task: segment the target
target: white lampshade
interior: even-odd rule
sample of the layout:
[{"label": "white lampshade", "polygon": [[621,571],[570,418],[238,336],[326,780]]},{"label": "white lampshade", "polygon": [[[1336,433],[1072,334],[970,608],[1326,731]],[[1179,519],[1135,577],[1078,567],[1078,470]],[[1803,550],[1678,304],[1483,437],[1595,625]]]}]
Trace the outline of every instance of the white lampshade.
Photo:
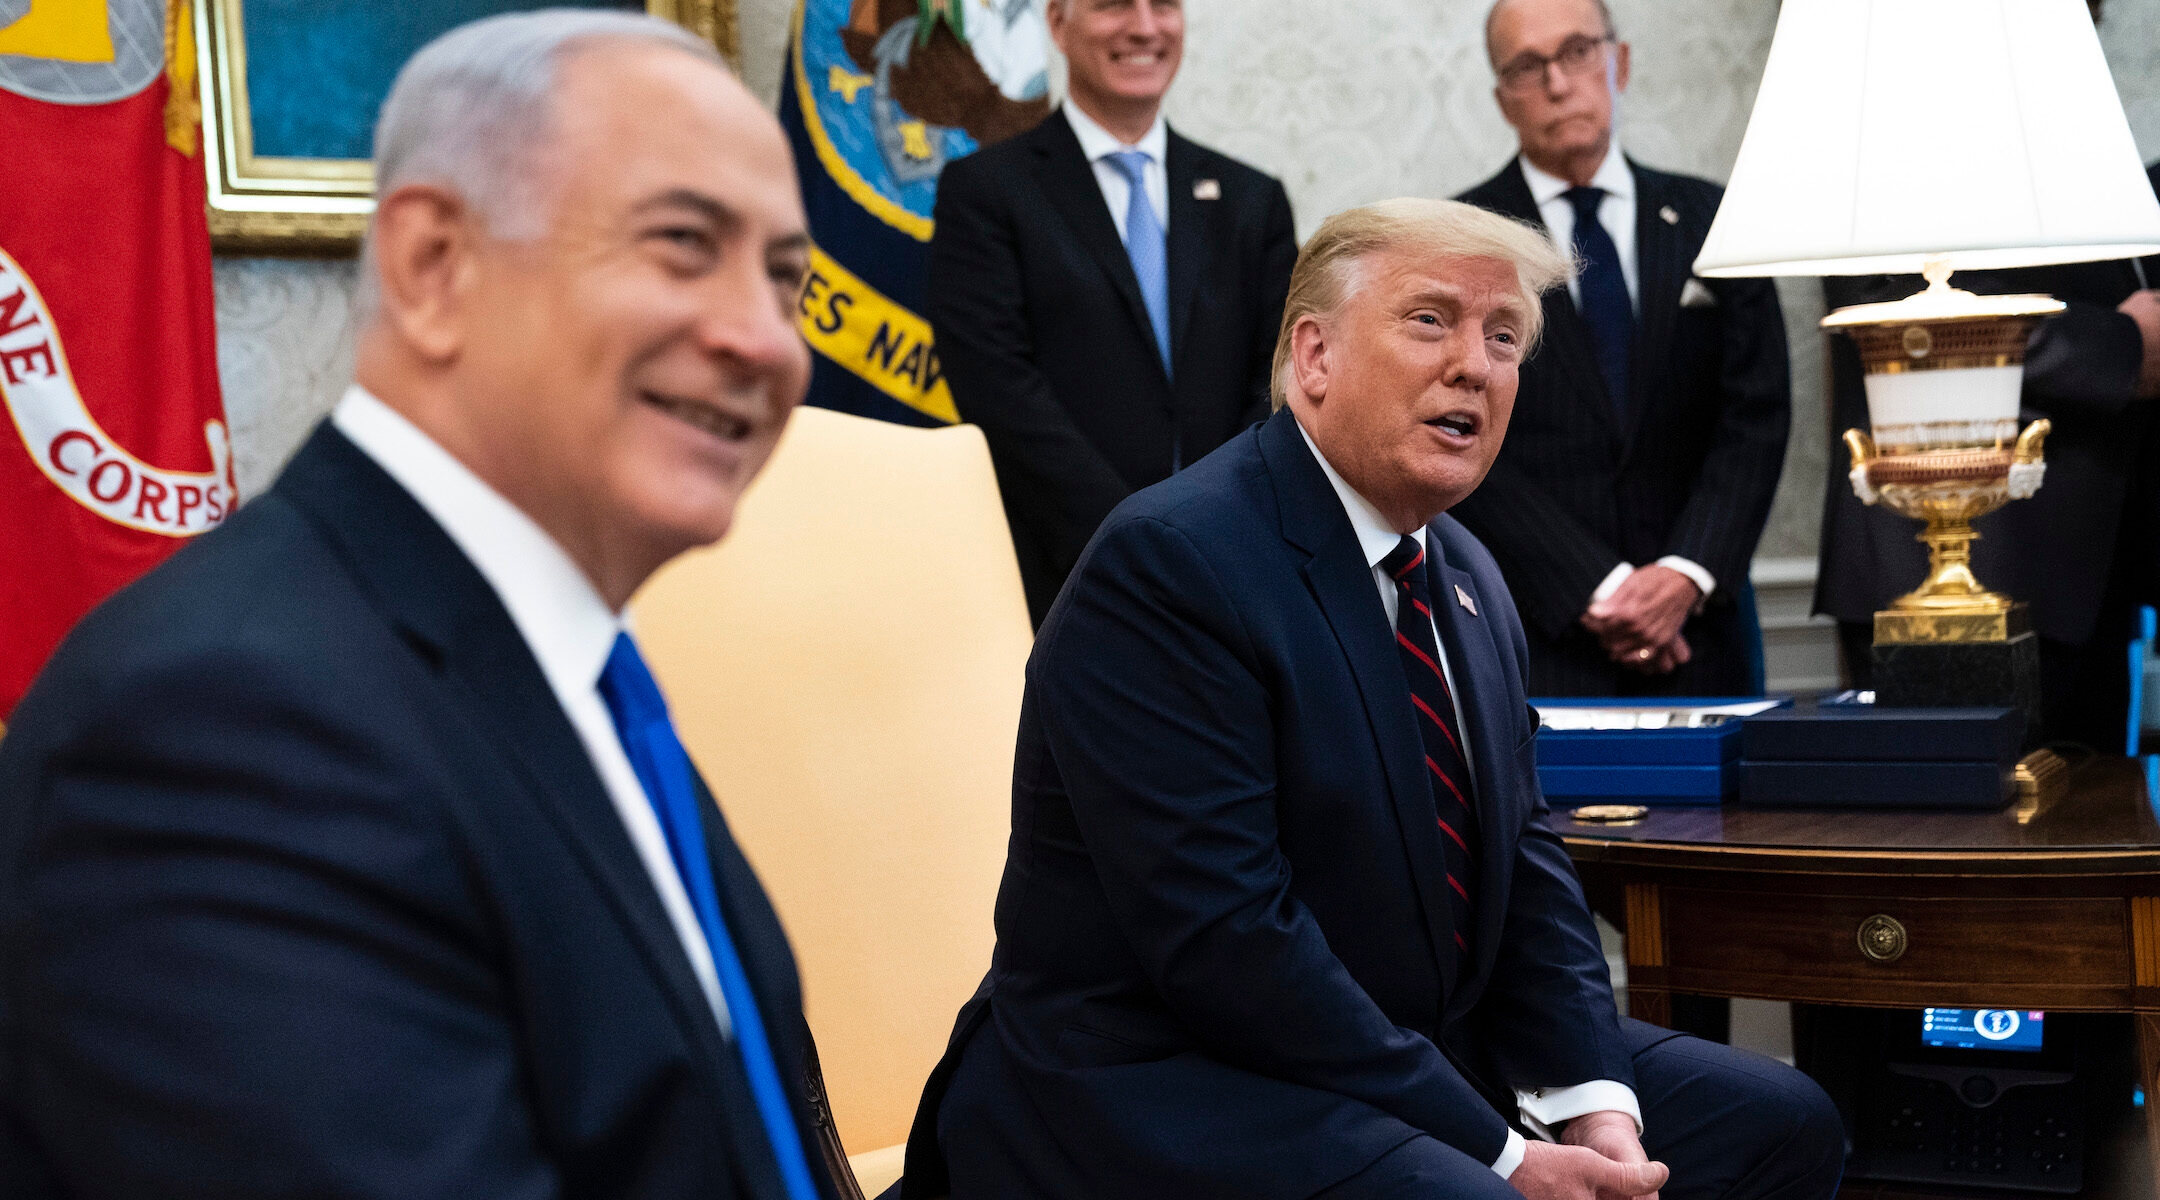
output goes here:
[{"label": "white lampshade", "polygon": [[2143,169],[2087,8],[2080,0],[1785,0],[1758,96],[1727,191],[1694,269],[1703,276],[1827,275],[1919,272],[1930,258],[1963,270],[2125,258],[2160,252],[2160,207]]}]

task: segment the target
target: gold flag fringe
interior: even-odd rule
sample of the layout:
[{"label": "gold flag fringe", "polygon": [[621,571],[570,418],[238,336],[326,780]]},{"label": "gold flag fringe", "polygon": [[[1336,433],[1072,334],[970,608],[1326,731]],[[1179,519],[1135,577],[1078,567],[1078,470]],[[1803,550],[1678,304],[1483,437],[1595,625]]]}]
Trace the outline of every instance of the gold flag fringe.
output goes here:
[{"label": "gold flag fringe", "polygon": [[165,56],[169,90],[164,112],[166,139],[172,149],[191,159],[198,152],[200,123],[202,114],[197,77],[196,47],[190,0],[169,0],[165,30]]}]

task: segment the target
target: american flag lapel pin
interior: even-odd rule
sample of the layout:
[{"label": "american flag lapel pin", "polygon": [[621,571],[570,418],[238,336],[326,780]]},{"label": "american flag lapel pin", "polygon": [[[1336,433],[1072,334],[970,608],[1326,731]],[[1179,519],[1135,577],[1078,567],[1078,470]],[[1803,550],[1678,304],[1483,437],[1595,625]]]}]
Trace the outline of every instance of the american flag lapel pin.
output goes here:
[{"label": "american flag lapel pin", "polygon": [[1211,201],[1220,199],[1221,193],[1221,187],[1219,181],[1214,178],[1202,178],[1195,181],[1193,187],[1193,196],[1195,200]]},{"label": "american flag lapel pin", "polygon": [[1477,606],[1473,599],[1458,583],[1454,588],[1455,595],[1460,605],[1464,608],[1473,616],[1478,615]]}]

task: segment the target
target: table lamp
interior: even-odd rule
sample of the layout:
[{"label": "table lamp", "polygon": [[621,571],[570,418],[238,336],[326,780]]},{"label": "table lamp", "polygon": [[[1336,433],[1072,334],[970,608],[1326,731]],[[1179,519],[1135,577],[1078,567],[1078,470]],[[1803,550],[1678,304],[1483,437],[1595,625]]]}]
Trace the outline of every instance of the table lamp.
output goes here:
[{"label": "table lamp", "polygon": [[2041,486],[2046,420],[2018,429],[2024,351],[2033,326],[2065,306],[2045,296],[1979,296],[1951,287],[1952,271],[2127,258],[2160,251],[2160,206],[2145,176],[2087,8],[2080,0],[1786,0],[1732,178],[1693,270],[1709,277],[1920,273],[1928,286],[1905,300],[1840,309],[1821,324],[1854,337],[1864,366],[1871,430],[1845,432],[1859,499],[1922,520],[1931,562],[1926,580],[1875,617],[1877,695],[1886,704],[2016,705],[2038,726],[2038,653],[2023,605],[1983,587],[1970,568],[1971,520]]}]

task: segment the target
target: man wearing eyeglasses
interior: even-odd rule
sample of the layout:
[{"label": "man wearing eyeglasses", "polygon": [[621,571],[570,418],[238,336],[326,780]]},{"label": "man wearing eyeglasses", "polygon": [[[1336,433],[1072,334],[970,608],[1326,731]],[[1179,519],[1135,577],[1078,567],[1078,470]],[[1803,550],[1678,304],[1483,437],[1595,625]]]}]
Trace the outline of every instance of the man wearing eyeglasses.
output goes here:
[{"label": "man wearing eyeglasses", "polygon": [[1616,102],[1629,81],[1630,61],[1602,0],[1499,0],[1488,16],[1487,39],[1500,109],[1519,136],[1521,155],[1460,199],[1542,226],[1579,261],[1567,289],[1545,295],[1546,345],[1523,369],[1514,425],[1489,478],[1455,513],[1497,555],[1529,636],[1532,695],[1741,695],[1761,692],[1761,652],[1748,569],[1777,485],[1789,422],[1788,353],[1776,293],[1767,280],[1705,280],[1689,273],[1722,195],[1712,182],[1649,169],[1624,157],[1614,135]]}]

